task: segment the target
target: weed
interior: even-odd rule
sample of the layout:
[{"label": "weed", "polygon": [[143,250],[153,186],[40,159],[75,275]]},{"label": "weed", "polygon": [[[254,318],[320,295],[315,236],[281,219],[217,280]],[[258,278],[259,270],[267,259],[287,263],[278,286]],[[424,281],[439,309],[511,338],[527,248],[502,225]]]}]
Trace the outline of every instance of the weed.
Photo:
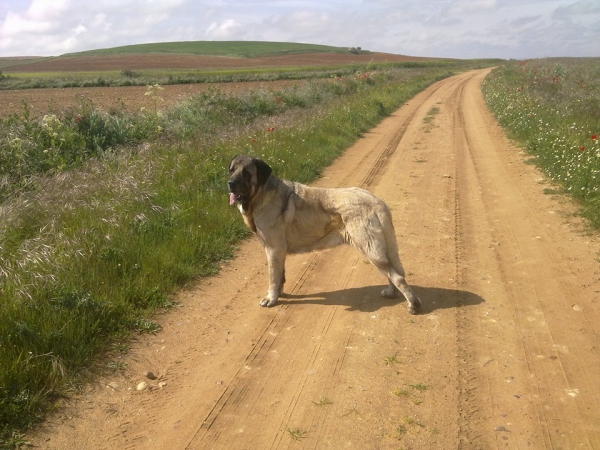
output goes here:
[{"label": "weed", "polygon": [[397,426],[392,437],[393,437],[396,439],[402,439],[406,433],[407,431],[407,429],[405,425],[401,425]]},{"label": "weed", "polygon": [[430,124],[433,120],[435,116],[435,115],[439,114],[440,110],[438,107],[432,107],[428,112],[424,119],[424,121],[426,124]]},{"label": "weed", "polygon": [[31,444],[25,437],[21,432],[14,431],[5,439],[0,438],[0,448],[4,448],[10,450],[16,450],[20,449],[24,447],[31,447]]},{"label": "weed", "polygon": [[392,392],[393,395],[400,397],[408,397],[410,396],[410,392],[406,390],[402,389],[394,389]]},{"label": "weed", "polygon": [[413,385],[408,385],[413,389],[419,391],[425,391],[430,387],[424,384],[415,384]]},{"label": "weed", "polygon": [[112,361],[107,363],[107,368],[108,368],[114,371],[122,371],[126,369],[127,364],[123,362],[120,362]]},{"label": "weed", "polygon": [[423,428],[424,428],[424,425],[420,422],[412,417],[408,416],[403,417],[403,421],[406,425],[411,426],[417,426]]},{"label": "weed", "polygon": [[290,429],[290,428],[286,426],[285,430],[291,438],[292,439],[296,441],[299,441],[307,437],[308,433],[307,431],[297,428]]},{"label": "weed", "polygon": [[134,329],[141,333],[155,334],[159,332],[161,328],[158,324],[152,321],[142,317],[135,318],[135,320],[133,325]]},{"label": "weed", "polygon": [[391,365],[400,363],[400,361],[397,356],[397,353],[393,354],[395,355],[385,357],[383,358],[382,359],[386,366],[387,365]]},{"label": "weed", "polygon": [[333,402],[329,399],[326,397],[320,397],[318,401],[313,401],[314,404],[318,406],[325,406],[333,404]]}]

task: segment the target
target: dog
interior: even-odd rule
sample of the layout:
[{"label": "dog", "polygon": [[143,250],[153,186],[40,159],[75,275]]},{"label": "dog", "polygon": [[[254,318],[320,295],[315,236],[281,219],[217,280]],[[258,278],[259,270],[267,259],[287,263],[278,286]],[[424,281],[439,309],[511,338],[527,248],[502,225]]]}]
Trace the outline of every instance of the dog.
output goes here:
[{"label": "dog", "polygon": [[364,189],[358,188],[317,188],[278,178],[272,174],[272,168],[261,159],[248,156],[236,156],[230,163],[228,184],[230,195],[230,205],[236,204],[246,224],[257,236],[265,248],[269,271],[269,290],[259,304],[269,308],[275,305],[283,291],[285,280],[285,260],[287,254],[303,253],[331,248],[343,244],[348,244],[359,250],[388,280],[388,287],[381,291],[381,297],[394,298],[401,292],[407,300],[409,313],[417,315],[422,304],[405,280],[405,273],[399,258],[396,237],[389,208],[383,201]]}]

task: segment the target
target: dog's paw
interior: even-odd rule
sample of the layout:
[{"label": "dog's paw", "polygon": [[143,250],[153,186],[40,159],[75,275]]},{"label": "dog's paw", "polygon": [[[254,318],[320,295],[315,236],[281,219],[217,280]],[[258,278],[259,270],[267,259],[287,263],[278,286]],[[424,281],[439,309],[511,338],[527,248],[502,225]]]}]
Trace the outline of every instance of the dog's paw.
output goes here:
[{"label": "dog's paw", "polygon": [[382,298],[392,299],[397,297],[399,292],[397,289],[390,289],[389,287],[387,288],[382,290],[380,294]]},{"label": "dog's paw", "polygon": [[408,310],[410,314],[414,315],[418,314],[421,310],[421,303],[419,299],[416,299],[416,300],[409,304]]},{"label": "dog's paw", "polygon": [[264,307],[270,307],[274,306],[277,302],[277,300],[271,299],[270,300],[267,296],[260,301],[260,305]]}]

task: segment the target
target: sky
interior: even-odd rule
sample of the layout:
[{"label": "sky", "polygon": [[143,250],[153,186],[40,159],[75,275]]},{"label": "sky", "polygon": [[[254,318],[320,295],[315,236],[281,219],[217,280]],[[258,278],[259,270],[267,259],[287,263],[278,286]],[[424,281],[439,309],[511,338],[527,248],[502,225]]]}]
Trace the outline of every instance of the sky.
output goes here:
[{"label": "sky", "polygon": [[0,56],[56,56],[73,52],[143,43],[186,41],[226,41],[230,40],[292,42],[360,48],[371,51],[424,57],[525,59],[564,56],[600,56],[600,0],[205,0],[0,0]]}]

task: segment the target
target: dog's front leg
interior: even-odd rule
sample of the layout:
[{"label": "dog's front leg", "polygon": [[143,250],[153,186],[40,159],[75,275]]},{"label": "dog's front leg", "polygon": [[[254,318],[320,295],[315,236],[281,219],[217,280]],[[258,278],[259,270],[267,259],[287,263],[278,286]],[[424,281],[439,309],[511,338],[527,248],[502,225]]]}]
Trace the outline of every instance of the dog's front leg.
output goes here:
[{"label": "dog's front leg", "polygon": [[273,306],[277,303],[279,296],[283,290],[283,285],[285,281],[285,262],[286,252],[267,246],[265,250],[267,258],[269,270],[269,289],[266,297],[261,300],[260,305],[262,306],[269,307]]}]

